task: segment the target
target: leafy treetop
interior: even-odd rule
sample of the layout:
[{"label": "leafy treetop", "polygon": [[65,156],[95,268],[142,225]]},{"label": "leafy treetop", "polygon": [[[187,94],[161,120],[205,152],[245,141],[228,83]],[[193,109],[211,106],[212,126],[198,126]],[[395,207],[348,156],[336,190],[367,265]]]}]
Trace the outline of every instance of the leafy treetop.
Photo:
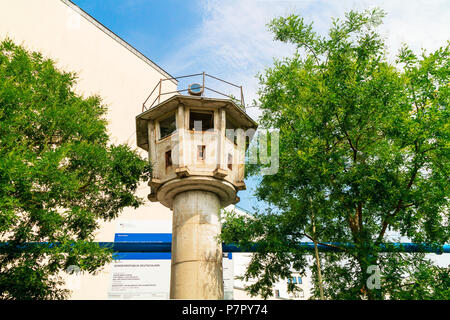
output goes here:
[{"label": "leafy treetop", "polygon": [[[100,221],[115,219],[124,207],[138,207],[142,202],[134,193],[140,181],[149,178],[150,166],[126,145],[109,145],[105,117],[107,109],[96,96],[84,98],[72,91],[76,78],[75,74],[58,70],[52,60],[44,58],[40,53],[29,51],[7,39],[0,43],[0,239],[11,245],[0,253],[0,299],[53,299],[66,297],[68,292],[61,287],[62,281],[58,275],[72,265],[92,274],[111,259],[111,251],[99,247],[93,240]],[[24,253],[12,249],[25,242],[59,242],[60,246],[55,248],[35,247]]]}]

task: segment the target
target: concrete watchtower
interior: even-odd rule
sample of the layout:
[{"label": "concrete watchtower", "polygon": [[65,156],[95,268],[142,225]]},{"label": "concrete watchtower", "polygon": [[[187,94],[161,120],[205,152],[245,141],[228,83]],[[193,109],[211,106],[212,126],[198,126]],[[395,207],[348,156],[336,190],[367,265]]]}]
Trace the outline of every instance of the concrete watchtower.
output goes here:
[{"label": "concrete watchtower", "polygon": [[[237,191],[245,189],[244,178],[244,170],[246,142],[246,131],[256,129],[257,125],[244,111],[230,99],[206,98],[197,93],[189,88],[190,95],[175,95],[138,115],[136,119],[137,137],[138,146],[148,151],[153,170],[149,184],[151,191],[148,197],[151,201],[158,201],[173,211],[171,279],[170,299],[223,299],[222,249],[217,237],[221,231],[220,208],[238,202]],[[204,85],[197,85],[197,92],[203,91]]]}]

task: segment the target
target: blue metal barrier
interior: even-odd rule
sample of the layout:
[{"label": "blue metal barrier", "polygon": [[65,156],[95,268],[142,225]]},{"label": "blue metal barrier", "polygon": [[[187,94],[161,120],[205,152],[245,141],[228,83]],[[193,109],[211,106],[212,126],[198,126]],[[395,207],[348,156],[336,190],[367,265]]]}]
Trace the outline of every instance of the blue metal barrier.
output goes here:
[{"label": "blue metal barrier", "polygon": [[[97,242],[101,248],[110,248],[115,252],[171,252],[171,242]],[[380,252],[403,252],[410,253],[417,252],[441,254],[444,253],[450,253],[450,244],[439,245],[412,243],[382,243],[378,245]],[[43,247],[51,248],[61,245],[57,243],[39,242],[31,242],[18,245],[13,248],[6,243],[0,243],[0,253],[8,250],[21,251],[26,251],[34,248]],[[324,252],[338,252],[344,250],[353,248],[355,245],[351,243],[330,242],[318,244],[318,250]],[[224,252],[255,252],[258,248],[257,244],[244,248],[238,246],[233,244],[223,244],[222,248]],[[299,242],[298,248],[310,251],[314,250],[314,242]]]}]

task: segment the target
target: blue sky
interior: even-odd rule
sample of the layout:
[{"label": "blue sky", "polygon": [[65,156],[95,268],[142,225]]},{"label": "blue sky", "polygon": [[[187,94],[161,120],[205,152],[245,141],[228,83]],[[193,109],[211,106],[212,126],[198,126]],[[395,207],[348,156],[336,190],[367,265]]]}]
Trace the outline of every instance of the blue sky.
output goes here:
[{"label": "blue sky", "polygon": [[308,21],[313,21],[316,29],[319,33],[326,33],[332,17],[342,18],[345,12],[352,9],[361,10],[379,6],[388,13],[381,30],[393,55],[404,41],[417,51],[422,47],[432,50],[444,44],[450,33],[450,1],[446,0],[296,0],[287,1],[267,0],[168,0],[164,1],[150,0],[71,0],[171,74],[178,75],[205,71],[223,78],[242,84],[246,90],[247,101],[251,101],[256,97],[257,83],[256,74],[272,64],[273,59],[291,55],[293,47],[273,41],[273,36],[267,29],[266,25],[272,18],[291,13],[301,14]]},{"label": "blue sky", "polygon": [[73,2],[151,59],[158,64],[162,63],[167,55],[175,50],[191,31],[193,27],[197,27],[201,18],[201,11],[198,3],[194,2],[170,0],[160,1],[136,0],[73,0]]},{"label": "blue sky", "polygon": [[[387,13],[384,24],[381,28],[392,57],[403,43],[407,43],[418,52],[422,47],[432,51],[445,44],[450,35],[450,0],[300,0],[288,1],[266,0],[191,0],[187,1],[175,0],[158,1],[154,0],[71,0],[76,4],[160,66],[174,76],[205,71],[209,73],[244,86],[245,100],[250,102],[257,98],[258,83],[256,75],[272,64],[273,59],[291,55],[294,50],[291,46],[273,41],[273,36],[267,29],[266,25],[272,18],[293,13],[301,14],[308,21],[314,21],[314,26],[319,33],[325,33],[330,24],[331,17],[342,18],[345,12],[352,9],[362,10],[378,6],[384,9]],[[247,181],[248,191],[240,192],[241,201],[238,205],[248,210],[259,205],[251,195],[256,181]],[[247,110],[252,117],[257,118],[259,114],[258,108],[252,108]]]}]

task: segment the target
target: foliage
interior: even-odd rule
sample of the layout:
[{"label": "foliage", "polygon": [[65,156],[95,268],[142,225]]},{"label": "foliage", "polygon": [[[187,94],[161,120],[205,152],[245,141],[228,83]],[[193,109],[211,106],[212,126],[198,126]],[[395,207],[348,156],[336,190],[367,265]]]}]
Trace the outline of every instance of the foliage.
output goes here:
[{"label": "foliage", "polygon": [[[440,244],[447,242],[450,234],[448,209],[449,187],[449,74],[449,44],[432,53],[423,52],[419,57],[405,46],[394,63],[387,59],[385,44],[376,29],[381,24],[384,12],[379,9],[347,13],[344,20],[334,19],[327,36],[320,36],[301,17],[294,15],[273,20],[269,26],[276,39],[296,45],[297,49],[295,56],[277,61],[260,76],[260,105],[263,112],[260,122],[265,127],[280,128],[279,155],[279,170],[276,174],[263,176],[256,192],[258,199],[266,201],[275,210],[257,213],[252,217],[228,216],[222,235],[223,240],[245,245],[255,241],[263,244],[248,268],[246,276],[259,280],[249,288],[251,294],[271,295],[270,286],[275,279],[288,277],[291,266],[303,271],[310,263],[305,254],[297,251],[295,244],[312,236],[312,212],[315,217],[318,242],[354,242],[355,248],[336,253],[321,254],[327,298],[339,299],[409,298],[407,286],[395,289],[383,280],[380,289],[369,289],[366,284],[370,275],[366,271],[370,265],[379,265],[383,274],[398,267],[395,279],[404,276],[419,280],[420,269],[430,265],[424,257],[417,255],[408,256],[420,266],[411,271],[402,263],[403,255],[381,254],[377,245],[395,235],[417,242]],[[425,278],[448,277],[448,268],[439,271],[433,266]],[[438,289],[432,297],[449,299],[448,291]],[[430,281],[416,282],[423,288],[434,283]],[[253,167],[251,173],[255,174],[258,169]]]},{"label": "foliage", "polygon": [[[76,78],[74,74],[58,70],[53,62],[36,52],[29,52],[7,39],[0,43],[0,239],[9,243],[0,254],[0,299],[62,299],[69,293],[62,288],[61,273],[73,264],[83,271],[94,273],[111,259],[111,251],[100,247],[92,242],[100,221],[115,219],[124,207],[138,207],[142,201],[133,194],[140,180],[148,178],[150,166],[126,145],[108,145],[106,122],[103,118],[107,110],[98,96],[83,98],[72,91]],[[61,243],[57,248],[39,247],[29,248],[28,252],[19,252],[13,249],[27,242],[42,242]]]}]

